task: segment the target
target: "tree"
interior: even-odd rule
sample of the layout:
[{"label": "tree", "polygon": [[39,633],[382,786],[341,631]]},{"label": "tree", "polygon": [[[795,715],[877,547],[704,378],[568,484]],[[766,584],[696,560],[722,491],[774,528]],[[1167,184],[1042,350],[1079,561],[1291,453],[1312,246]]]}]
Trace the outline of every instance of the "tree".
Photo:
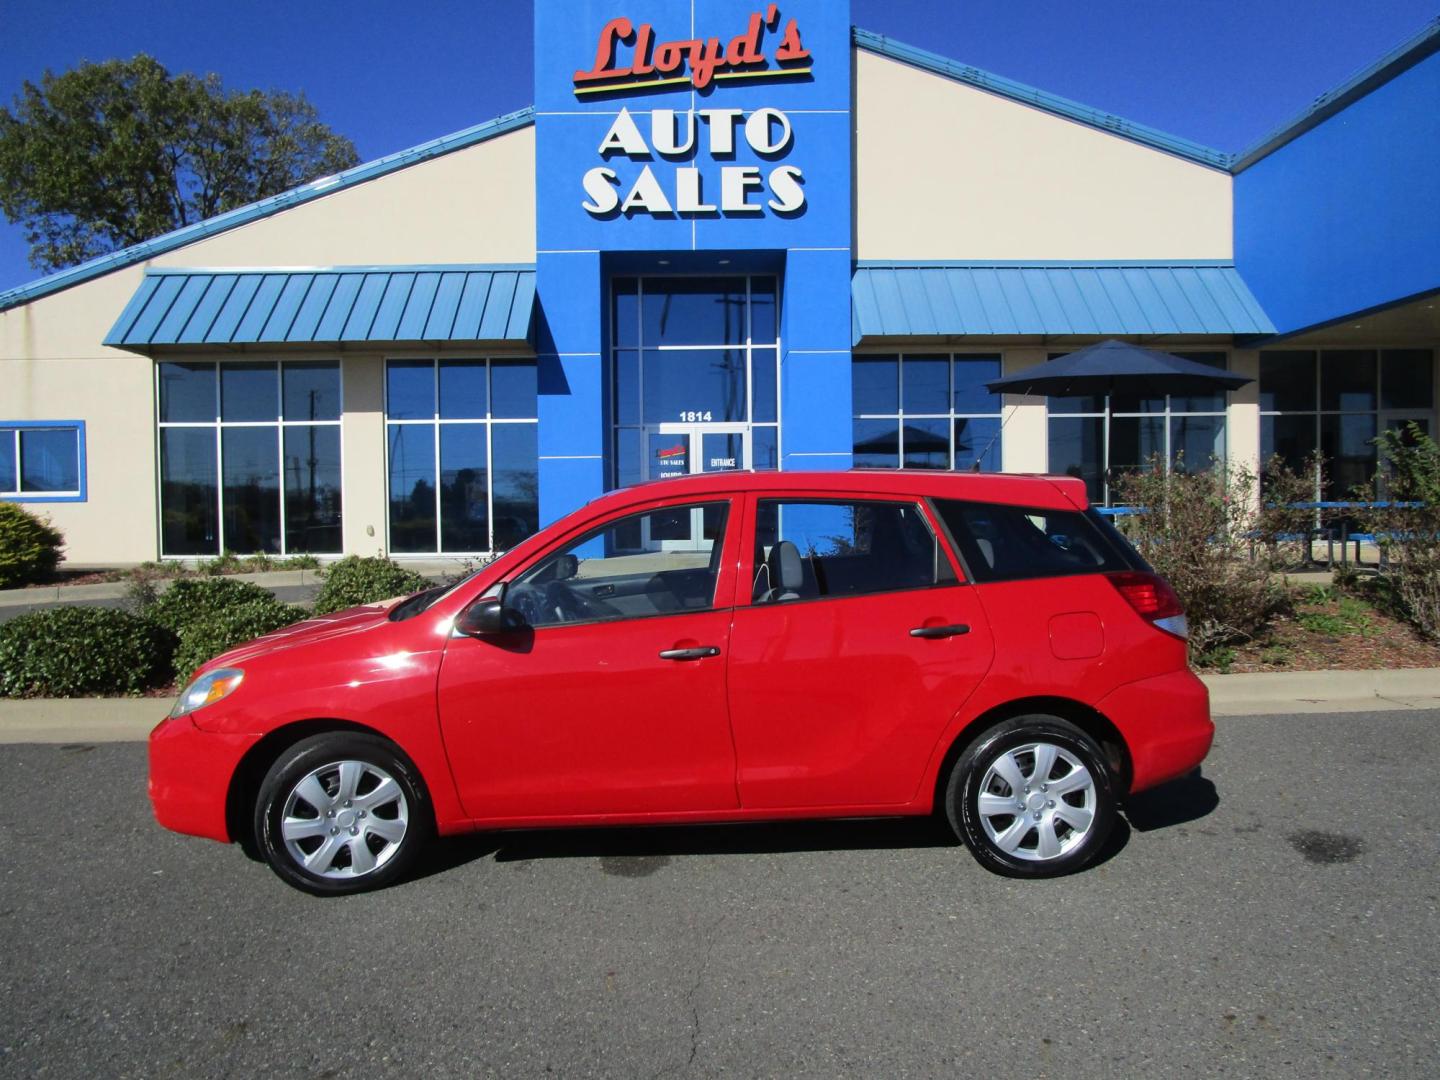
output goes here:
[{"label": "tree", "polygon": [[171,74],[155,59],[143,53],[130,59],[83,64],[59,76],[47,71],[38,86],[27,80],[9,110],[0,106],[0,205],[11,223],[25,227],[32,267],[52,271],[124,247],[350,167],[359,160],[352,142],[325,126],[303,94],[225,91],[218,75]]}]

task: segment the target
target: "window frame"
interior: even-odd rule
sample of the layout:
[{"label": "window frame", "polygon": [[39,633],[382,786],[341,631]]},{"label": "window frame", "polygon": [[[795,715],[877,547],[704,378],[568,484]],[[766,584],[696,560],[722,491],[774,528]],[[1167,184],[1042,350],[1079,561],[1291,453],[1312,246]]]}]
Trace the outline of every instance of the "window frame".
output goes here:
[{"label": "window frame", "polygon": [[[852,355],[852,373],[855,362],[866,358],[895,357],[897,365],[896,413],[862,413],[856,407],[852,390],[851,410],[852,456],[854,447],[854,425],[860,421],[894,421],[897,429],[897,464],[893,466],[856,466],[866,468],[890,469],[920,473],[942,471],[919,466],[906,466],[905,425],[906,420],[929,421],[945,420],[947,424],[949,471],[956,471],[955,423],[959,420],[992,420],[999,424],[993,441],[999,467],[994,472],[1004,472],[1005,394],[995,394],[999,405],[994,413],[955,412],[955,364],[965,359],[994,360],[998,363],[998,376],[1004,374],[1004,349],[977,347],[961,349],[875,349],[857,350]],[[905,362],[907,358],[920,359],[944,358],[947,362],[947,413],[910,413],[905,410]],[[971,461],[959,471],[967,471],[973,466]]]},{"label": "window frame", "polygon": [[[301,554],[324,558],[341,556],[344,548],[344,531],[346,459],[344,427],[346,382],[344,361],[338,354],[285,357],[240,356],[212,359],[179,356],[157,359],[152,365],[154,421],[154,488],[156,495],[156,548],[161,562],[216,558],[229,551],[225,538],[224,430],[244,428],[276,430],[279,504],[279,550],[273,557],[286,558]],[[285,430],[312,426],[333,427],[338,431],[341,498],[340,518],[341,546],[336,551],[291,552],[288,545],[285,476]],[[216,499],[215,503],[217,550],[212,554],[167,554],[164,549],[164,526],[162,432],[173,429],[209,430],[214,433]],[[286,420],[284,412],[284,365],[289,364],[335,364],[339,385],[338,416],[333,420]],[[164,364],[209,365],[215,373],[215,419],[196,421],[166,421],[161,418],[161,368]],[[220,372],[226,364],[273,364],[276,372],[276,420],[229,421],[223,420],[223,379]],[[256,552],[235,552],[242,556]]]},{"label": "window frame", "polygon": [[[15,461],[15,490],[0,490],[0,501],[19,503],[83,503],[88,501],[88,474],[86,456],[86,422],[82,420],[0,420],[0,429],[12,430]],[[74,429],[76,436],[77,472],[78,487],[62,491],[26,492],[23,483],[22,432],[37,430],[46,431]]]},{"label": "window frame", "polygon": [[[1217,459],[1228,462],[1230,456],[1231,430],[1229,414],[1232,391],[1218,390],[1222,403],[1220,410],[1174,410],[1173,399],[1200,395],[1164,393],[1165,405],[1163,410],[1149,412],[1137,411],[1116,411],[1112,406],[1113,394],[1084,396],[1102,396],[1105,404],[1097,411],[1058,412],[1052,409],[1046,396],[1046,471],[1054,474],[1055,466],[1051,460],[1052,425],[1056,422],[1101,420],[1102,437],[1100,470],[1101,500],[1094,505],[1113,507],[1112,492],[1114,467],[1110,464],[1113,420],[1131,420],[1154,419],[1163,421],[1164,443],[1163,454],[1167,474],[1173,471],[1174,453],[1172,445],[1174,420],[1191,417],[1218,417],[1221,421],[1221,435],[1224,449]],[[1182,346],[1165,350],[1183,359],[1191,359],[1206,354],[1224,356],[1224,365],[1215,370],[1230,373],[1235,351],[1229,347],[1207,348]],[[1047,352],[1047,362],[1080,350],[1078,346],[1062,352]]]},{"label": "window frame", "polygon": [[[747,504],[744,540],[736,583],[735,608],[745,607],[763,610],[782,609],[821,602],[852,601],[906,593],[918,593],[970,584],[968,572],[962,563],[928,497],[920,495],[890,495],[866,492],[790,492],[755,491],[751,493]],[[758,549],[758,521],[760,504],[765,501],[798,504],[881,504],[907,506],[917,509],[936,546],[935,579],[928,585],[845,594],[803,597],[778,603],[757,603],[753,595],[758,566],[755,560]],[[941,559],[949,569],[950,580],[939,580]]]},{"label": "window frame", "polygon": [[727,493],[712,495],[675,498],[624,507],[613,515],[577,526],[499,581],[492,584],[473,604],[494,595],[497,587],[503,586],[506,607],[511,588],[525,576],[555,557],[630,518],[679,509],[692,510],[712,506],[722,506],[724,514],[720,544],[720,552],[711,604],[706,607],[639,615],[589,619],[543,624],[526,628],[536,633],[567,628],[627,623],[728,611],[736,606],[733,586],[728,600],[721,594],[728,568],[736,561],[732,549],[749,525],[748,515],[739,494]]},{"label": "window frame", "polygon": [[[406,559],[487,557],[496,554],[495,541],[494,446],[494,425],[534,426],[536,433],[536,474],[539,479],[539,357],[522,354],[488,354],[431,352],[417,353],[395,352],[384,355],[381,369],[384,458],[383,470],[384,480],[385,550],[390,557]],[[490,548],[476,550],[445,550],[442,545],[441,427],[452,426],[485,426],[487,529]],[[435,548],[424,551],[396,551],[393,545],[391,507],[391,428],[427,425],[432,428],[433,480],[435,507]],[[442,362],[484,363],[486,375],[486,415],[482,418],[453,418],[440,416],[440,366]],[[537,397],[534,417],[495,417],[491,373],[495,362],[529,364],[536,369]],[[391,363],[413,363],[430,362],[432,377],[432,414],[428,417],[392,419],[390,415],[390,389],[389,370]],[[541,527],[537,508],[537,531]]]}]

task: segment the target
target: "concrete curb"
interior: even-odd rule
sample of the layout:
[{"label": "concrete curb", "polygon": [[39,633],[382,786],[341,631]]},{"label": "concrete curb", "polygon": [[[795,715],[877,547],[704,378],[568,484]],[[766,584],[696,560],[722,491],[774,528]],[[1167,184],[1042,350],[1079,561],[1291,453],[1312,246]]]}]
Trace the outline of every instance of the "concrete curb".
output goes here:
[{"label": "concrete curb", "polygon": [[[1203,676],[1210,690],[1212,714],[1217,717],[1307,713],[1332,713],[1430,709],[1440,709],[1440,669],[1406,669],[1398,670],[1293,672]],[[61,699],[0,700],[0,744],[141,741],[172,707],[172,698],[83,698]]]},{"label": "concrete curb", "polygon": [[1440,708],[1440,669],[1419,669],[1341,670],[1304,672],[1255,673],[1201,676],[1211,693],[1212,714],[1218,716]]}]

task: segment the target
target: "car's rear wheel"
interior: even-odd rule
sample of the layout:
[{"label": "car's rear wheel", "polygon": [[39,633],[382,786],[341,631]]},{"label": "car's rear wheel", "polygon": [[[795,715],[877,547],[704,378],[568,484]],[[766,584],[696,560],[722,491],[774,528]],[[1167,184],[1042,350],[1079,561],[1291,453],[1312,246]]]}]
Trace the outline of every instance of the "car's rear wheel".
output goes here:
[{"label": "car's rear wheel", "polygon": [[255,808],[255,833],[261,853],[278,876],[293,886],[316,895],[340,895],[384,887],[404,875],[433,831],[431,810],[423,786],[413,768],[386,740],[360,733],[338,732],[314,736],[293,745],[273,763],[260,787]]},{"label": "car's rear wheel", "polygon": [[1113,777],[1105,756],[1094,740],[1076,726],[1055,716],[1030,715],[1013,718],[987,731],[960,755],[950,775],[945,804],[951,825],[982,865],[996,872],[1017,877],[1050,877],[1072,872],[1088,864],[1099,853],[1113,825],[1116,810]]}]

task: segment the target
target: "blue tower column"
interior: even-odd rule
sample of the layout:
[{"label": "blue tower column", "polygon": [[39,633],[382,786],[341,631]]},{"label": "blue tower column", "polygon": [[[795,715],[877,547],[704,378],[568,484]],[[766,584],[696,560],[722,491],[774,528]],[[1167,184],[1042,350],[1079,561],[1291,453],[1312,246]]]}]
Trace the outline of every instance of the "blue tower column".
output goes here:
[{"label": "blue tower column", "polygon": [[781,402],[782,469],[808,469],[837,470],[851,467],[853,451],[851,346],[852,336],[850,288],[852,272],[851,251],[847,249],[793,249],[787,252],[782,315]]},{"label": "blue tower column", "polygon": [[604,453],[606,422],[601,304],[604,292],[598,251],[581,252],[540,252],[536,260],[537,316],[539,503],[541,525],[548,524],[604,492]]}]

